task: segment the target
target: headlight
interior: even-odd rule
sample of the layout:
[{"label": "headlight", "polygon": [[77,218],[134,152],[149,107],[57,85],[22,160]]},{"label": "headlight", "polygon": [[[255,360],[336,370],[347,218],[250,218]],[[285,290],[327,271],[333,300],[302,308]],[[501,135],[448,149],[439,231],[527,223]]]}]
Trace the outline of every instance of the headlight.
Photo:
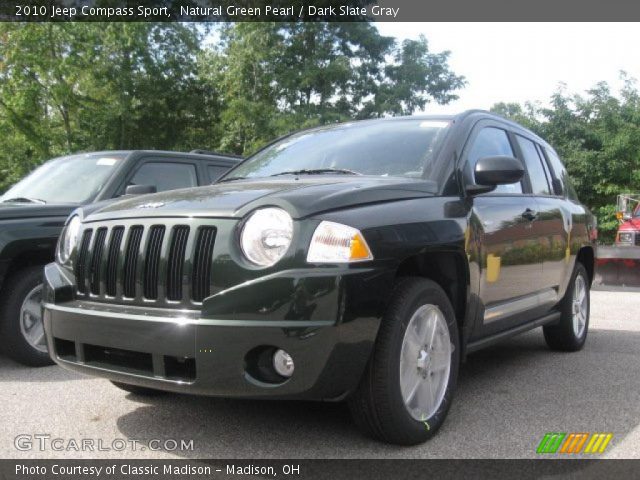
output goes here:
[{"label": "headlight", "polygon": [[623,233],[619,233],[618,236],[618,242],[621,243],[632,243],[633,239],[632,233],[630,232],[625,232]]},{"label": "headlight", "polygon": [[81,222],[79,217],[76,214],[67,224],[59,243],[59,259],[62,263],[66,263],[68,261],[72,251],[76,248],[78,242],[78,238],[81,226]]},{"label": "headlight", "polygon": [[308,252],[307,259],[308,263],[345,263],[372,260],[373,256],[363,236],[359,230],[342,224],[326,221],[322,221],[314,232]]},{"label": "headlight", "polygon": [[248,260],[257,265],[264,267],[272,266],[283,257],[291,244],[293,233],[293,220],[287,212],[279,208],[264,208],[254,212],[244,225],[241,235],[241,249]]}]

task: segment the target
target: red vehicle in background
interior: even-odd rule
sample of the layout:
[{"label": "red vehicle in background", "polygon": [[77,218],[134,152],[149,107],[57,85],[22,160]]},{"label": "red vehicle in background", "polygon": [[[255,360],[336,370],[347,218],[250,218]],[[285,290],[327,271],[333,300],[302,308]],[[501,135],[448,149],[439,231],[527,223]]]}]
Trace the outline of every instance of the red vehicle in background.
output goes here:
[{"label": "red vehicle in background", "polygon": [[623,194],[618,196],[618,209],[617,216],[621,223],[618,229],[615,242],[617,246],[640,246],[640,194]]},{"label": "red vehicle in background", "polygon": [[615,246],[599,245],[597,254],[596,265],[595,285],[630,287],[640,287],[640,247],[640,209],[640,194],[622,194],[618,196],[616,216],[620,223],[615,239]]}]

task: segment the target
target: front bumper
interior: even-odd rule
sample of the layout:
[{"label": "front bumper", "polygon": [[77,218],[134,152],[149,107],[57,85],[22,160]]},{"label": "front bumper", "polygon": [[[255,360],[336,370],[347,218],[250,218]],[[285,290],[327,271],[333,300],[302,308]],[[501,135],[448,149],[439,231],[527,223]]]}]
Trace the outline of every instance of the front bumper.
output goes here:
[{"label": "front bumper", "polygon": [[[116,305],[73,298],[73,285],[59,265],[51,264],[45,268],[44,322],[49,350],[53,359],[64,368],[125,383],[170,391],[217,396],[255,398],[267,397],[324,400],[340,399],[355,389],[369,358],[383,311],[389,282],[387,273],[368,268],[313,271],[287,272],[235,288],[218,303],[215,298],[204,302],[202,311],[166,309]],[[263,364],[265,354],[277,348],[285,349],[294,359],[295,371],[291,379],[265,379],[255,364]],[[265,299],[265,292],[276,292],[279,298]],[[264,310],[268,303],[279,305],[277,309]],[[247,315],[246,304],[255,309],[255,314]],[[286,312],[274,319],[274,312]],[[243,302],[240,309],[236,302]]]}]

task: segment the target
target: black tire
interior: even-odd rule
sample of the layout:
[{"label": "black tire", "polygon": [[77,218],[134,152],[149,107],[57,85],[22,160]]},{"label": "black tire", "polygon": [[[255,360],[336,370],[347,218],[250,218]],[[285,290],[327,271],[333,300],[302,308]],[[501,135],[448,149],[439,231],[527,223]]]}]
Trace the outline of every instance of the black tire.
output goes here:
[{"label": "black tire", "polygon": [[[559,323],[543,327],[544,338],[548,346],[553,350],[564,351],[571,352],[581,350],[585,344],[588,332],[590,312],[590,288],[589,277],[585,268],[581,263],[577,262],[568,287],[564,297],[560,305],[561,317]],[[578,337],[573,326],[573,304],[574,292],[576,288],[576,282],[578,277],[582,277],[586,292],[586,320],[583,333]]]},{"label": "black tire", "polygon": [[[390,304],[381,323],[372,355],[359,386],[349,400],[349,405],[354,421],[364,434],[385,442],[403,445],[415,445],[430,439],[438,430],[443,423],[452,402],[456,386],[460,357],[458,328],[453,308],[443,289],[433,281],[414,277],[407,277],[399,280],[395,287]],[[422,421],[416,420],[409,412],[402,397],[400,382],[400,354],[406,329],[414,313],[422,306],[429,304],[437,306],[444,315],[447,325],[452,348],[449,376],[443,399],[432,416]]]},{"label": "black tire", "polygon": [[24,300],[32,290],[43,282],[43,266],[30,266],[13,274],[4,281],[2,294],[0,296],[0,336],[2,340],[4,353],[14,360],[28,366],[38,367],[50,365],[54,363],[47,352],[40,351],[30,344],[24,336],[20,327],[20,313]]},{"label": "black tire", "polygon": [[149,397],[163,395],[165,392],[161,390],[153,389],[150,388],[113,381],[110,382],[118,388],[132,394]]}]

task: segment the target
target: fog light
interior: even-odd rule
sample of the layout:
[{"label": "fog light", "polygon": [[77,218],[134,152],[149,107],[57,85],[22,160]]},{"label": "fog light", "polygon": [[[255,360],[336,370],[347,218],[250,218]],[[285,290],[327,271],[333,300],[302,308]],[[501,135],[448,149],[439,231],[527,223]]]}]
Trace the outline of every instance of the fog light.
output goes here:
[{"label": "fog light", "polygon": [[278,374],[282,376],[287,378],[291,377],[294,371],[294,363],[292,358],[285,350],[279,349],[273,354],[273,364],[274,368]]}]

